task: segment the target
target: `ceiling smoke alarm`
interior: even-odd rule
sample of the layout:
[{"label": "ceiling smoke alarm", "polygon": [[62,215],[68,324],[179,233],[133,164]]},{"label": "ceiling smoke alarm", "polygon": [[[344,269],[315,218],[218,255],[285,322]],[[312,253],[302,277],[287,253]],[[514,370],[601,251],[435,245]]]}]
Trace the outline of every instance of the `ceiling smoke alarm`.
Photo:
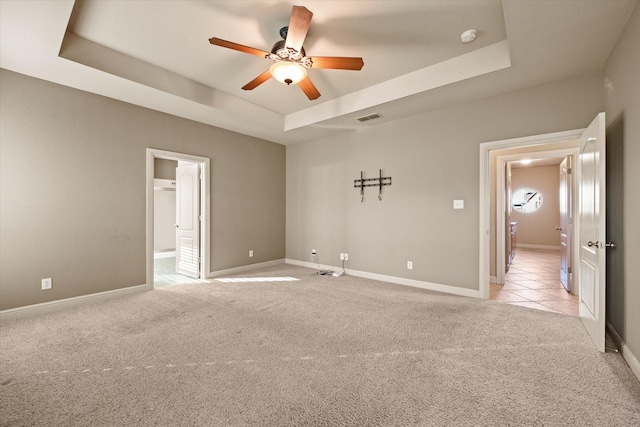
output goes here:
[{"label": "ceiling smoke alarm", "polygon": [[461,41],[464,43],[469,43],[475,40],[477,36],[477,30],[473,29],[469,29],[461,34]]}]

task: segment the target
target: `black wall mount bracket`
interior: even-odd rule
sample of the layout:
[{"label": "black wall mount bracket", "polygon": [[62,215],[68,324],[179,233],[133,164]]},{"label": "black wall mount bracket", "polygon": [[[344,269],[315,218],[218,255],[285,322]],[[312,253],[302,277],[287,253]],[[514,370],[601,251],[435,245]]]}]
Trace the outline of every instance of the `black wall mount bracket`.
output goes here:
[{"label": "black wall mount bracket", "polygon": [[364,202],[364,187],[379,187],[378,201],[382,201],[382,186],[390,186],[392,183],[392,177],[383,177],[382,173],[382,169],[379,170],[379,176],[375,178],[364,178],[364,173],[362,170],[360,175],[360,179],[354,180],[354,188],[360,188],[361,199],[361,203]]}]

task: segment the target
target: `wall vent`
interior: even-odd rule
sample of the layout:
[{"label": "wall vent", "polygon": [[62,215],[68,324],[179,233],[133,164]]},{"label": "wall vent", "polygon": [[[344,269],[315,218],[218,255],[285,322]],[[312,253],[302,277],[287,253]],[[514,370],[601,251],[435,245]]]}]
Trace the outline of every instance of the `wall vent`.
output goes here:
[{"label": "wall vent", "polygon": [[361,122],[365,122],[371,120],[377,119],[382,117],[383,116],[378,113],[374,113],[374,114],[369,115],[356,118],[356,120],[360,121]]}]

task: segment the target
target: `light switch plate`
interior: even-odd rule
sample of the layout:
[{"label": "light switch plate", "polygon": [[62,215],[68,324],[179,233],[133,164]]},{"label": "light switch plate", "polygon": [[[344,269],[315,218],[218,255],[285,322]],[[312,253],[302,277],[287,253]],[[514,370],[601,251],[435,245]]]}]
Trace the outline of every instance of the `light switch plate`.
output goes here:
[{"label": "light switch plate", "polygon": [[453,203],[453,209],[464,209],[464,200],[454,200]]}]

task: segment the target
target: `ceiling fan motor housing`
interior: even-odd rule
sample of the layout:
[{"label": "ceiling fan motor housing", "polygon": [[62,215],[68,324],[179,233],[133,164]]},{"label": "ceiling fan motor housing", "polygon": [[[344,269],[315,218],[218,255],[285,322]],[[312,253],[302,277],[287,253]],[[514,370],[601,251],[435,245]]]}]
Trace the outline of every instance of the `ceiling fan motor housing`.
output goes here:
[{"label": "ceiling fan motor housing", "polygon": [[286,40],[288,33],[289,26],[285,26],[280,29],[279,33],[283,40]]},{"label": "ceiling fan motor housing", "polygon": [[311,67],[310,59],[306,58],[306,53],[303,46],[299,52],[294,49],[286,47],[286,40],[280,40],[274,44],[271,50],[271,54],[267,58],[277,61],[282,60],[286,60],[299,63],[304,66]]}]

